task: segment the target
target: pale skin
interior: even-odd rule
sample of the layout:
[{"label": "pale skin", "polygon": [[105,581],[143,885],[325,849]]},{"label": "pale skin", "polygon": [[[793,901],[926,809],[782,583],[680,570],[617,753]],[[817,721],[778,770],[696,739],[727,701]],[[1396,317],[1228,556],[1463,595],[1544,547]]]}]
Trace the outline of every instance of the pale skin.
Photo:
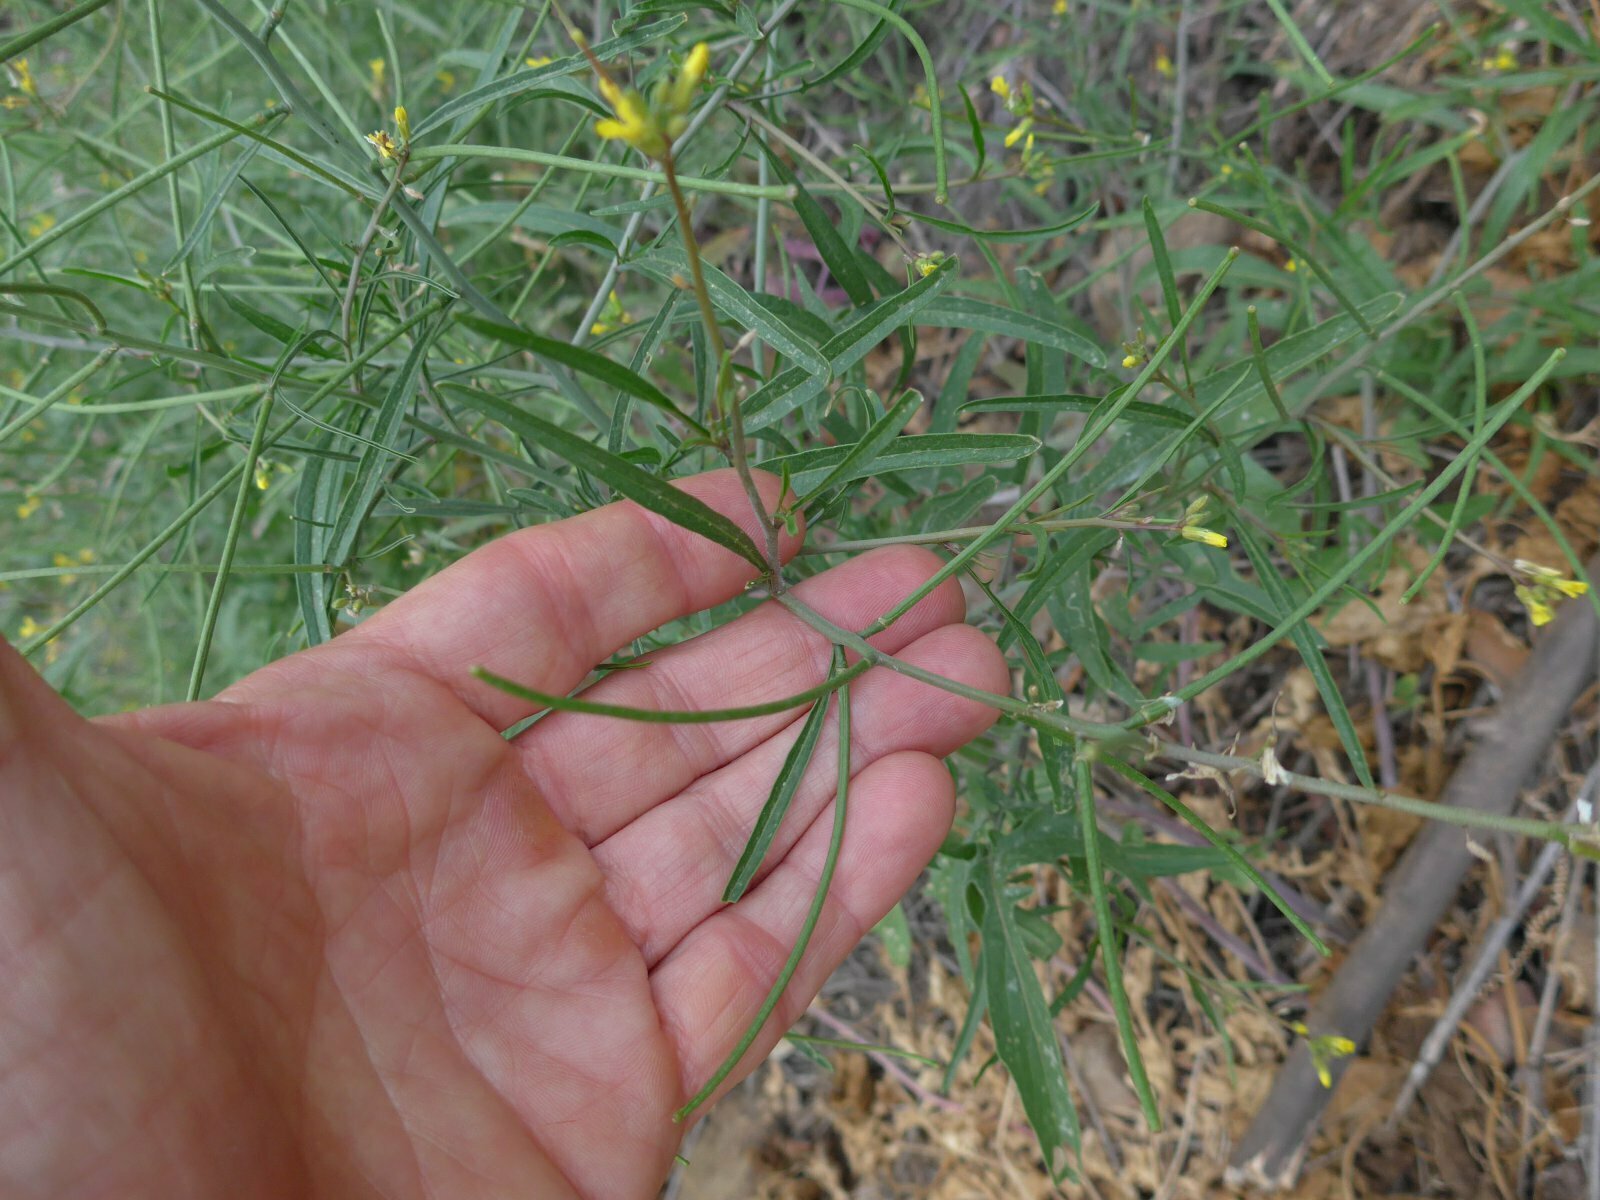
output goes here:
[{"label": "pale skin", "polygon": [[[559,694],[658,625],[737,595],[755,572],[734,554],[625,503],[508,536],[469,555],[330,644],[271,664],[209,700],[86,722],[0,642],[0,1193],[8,1197],[506,1197],[644,1200],[657,1194],[684,1131],[670,1116],[730,1052],[781,968],[816,885],[832,823],[837,761],[830,728],[748,898],[729,908],[719,894],[798,726],[799,712],[726,724],[673,727],[556,713],[511,742],[500,735],[531,708],[471,678],[473,664]],[[859,939],[909,887],[948,829],[955,796],[942,757],[990,725],[989,709],[878,668],[853,684],[852,778],[843,853],[811,946],[779,1007],[725,1089],[758,1064]],[[827,643],[772,604],[600,682],[592,697],[645,708],[715,708],[776,698],[816,684],[826,671]],[[874,641],[884,650],[987,691],[1007,691],[1007,671],[993,643],[963,622],[961,591],[949,582]],[[797,587],[797,595],[842,626],[862,627],[937,569],[930,552],[896,546],[845,563]],[[756,533],[749,506],[732,472],[712,472],[682,486]]]}]

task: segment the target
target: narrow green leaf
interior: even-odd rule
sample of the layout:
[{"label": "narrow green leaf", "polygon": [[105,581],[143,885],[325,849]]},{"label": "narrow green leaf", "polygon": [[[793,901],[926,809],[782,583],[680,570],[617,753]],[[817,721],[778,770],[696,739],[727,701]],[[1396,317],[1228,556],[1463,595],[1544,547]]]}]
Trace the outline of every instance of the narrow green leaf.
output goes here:
[{"label": "narrow green leaf", "polygon": [[[1255,355],[1223,367],[1195,383],[1195,401],[1204,410],[1229,391],[1234,394],[1226,411],[1217,413],[1217,424],[1228,434],[1262,426],[1273,420],[1273,412],[1261,408],[1260,401],[1266,396]],[[1363,331],[1353,316],[1342,313],[1311,328],[1283,338],[1267,349],[1264,358],[1273,379],[1281,380],[1319,360]],[[1397,293],[1389,293],[1365,302],[1359,311],[1367,323],[1377,323],[1396,312],[1403,298]]]},{"label": "narrow green leaf", "polygon": [[[1325,658],[1317,636],[1303,619],[1288,630],[1289,635],[1313,679],[1326,710],[1339,736],[1347,756],[1360,782],[1367,787],[1376,787],[1359,734]],[[1239,522],[1233,530],[1255,570],[1257,578],[1274,605],[1273,622],[1278,622],[1294,605],[1294,596],[1272,561],[1265,544],[1247,522]]]},{"label": "narrow green leaf", "polygon": [[797,739],[786,756],[743,850],[733,869],[722,896],[723,903],[735,903],[743,897],[772,844],[777,831],[810,764],[830,707],[824,696],[813,704]]},{"label": "narrow green leaf", "polygon": [[327,542],[326,561],[347,564],[354,554],[356,543],[395,452],[406,412],[416,393],[423,361],[445,323],[441,320],[433,328],[419,333],[401,369],[395,374],[371,427],[353,480],[343,499]]},{"label": "narrow green leaf", "polygon": [[[803,333],[785,321],[773,308],[759,300],[726,274],[710,263],[702,263],[702,269],[713,306],[745,329],[755,333],[769,346],[809,373],[827,379],[830,367],[827,358]],[[642,258],[631,260],[626,269],[636,270],[669,284],[677,277],[684,277],[689,268],[681,250],[658,250]]]},{"label": "narrow green leaf", "polygon": [[[1004,411],[1075,412],[1090,413],[1104,401],[1104,397],[1072,393],[988,397],[967,401],[960,406],[961,412]],[[1119,420],[1125,418],[1133,423],[1152,423],[1174,428],[1187,428],[1193,419],[1190,415],[1162,405],[1135,401],[1125,406],[1119,414]],[[1216,436],[1203,428],[1201,433],[1214,442]]]},{"label": "narrow green leaf", "polygon": [[963,100],[963,104],[974,146],[976,160],[972,169],[972,177],[975,179],[981,175],[986,161],[986,139],[975,107],[964,85],[957,83],[957,88]]},{"label": "narrow green leaf", "polygon": [[480,667],[472,668],[475,677],[502,691],[546,709],[661,724],[707,724],[741,720],[787,712],[807,705],[834,692],[864,672],[870,664],[862,660],[810,689],[774,700],[735,708],[696,710],[654,710],[587,701],[580,697],[547,693],[499,676]]},{"label": "narrow green leaf", "polygon": [[925,306],[918,314],[917,325],[960,328],[1012,337],[1022,341],[1057,349],[1098,368],[1106,367],[1106,359],[1102,350],[1083,336],[1058,324],[988,302],[967,297],[944,297]]},{"label": "narrow green leaf", "polygon": [[[446,102],[413,124],[413,137],[419,138],[459,117],[470,116],[485,107],[548,84],[552,79],[588,70],[587,59],[581,54],[573,54],[541,67],[518,71],[466,92]],[[680,14],[637,29],[625,35],[596,43],[590,49],[601,62],[616,58],[658,41],[684,25],[688,18]]]},{"label": "narrow green leaf", "polygon": [[475,316],[465,315],[459,318],[460,323],[486,336],[560,364],[663,410],[705,436],[710,436],[704,426],[691,415],[681,410],[664,392],[635,372],[594,351],[557,339],[534,333],[518,326],[504,325]]},{"label": "narrow green leaf", "polygon": [[979,965],[986,989],[998,1056],[1011,1074],[1052,1175],[1059,1178],[1066,1166],[1057,1162],[1057,1152],[1063,1145],[1077,1152],[1082,1137],[1077,1114],[1067,1083],[1061,1050],[1047,1002],[1017,924],[1014,904],[997,860],[991,854],[980,887],[984,898],[983,947]]},{"label": "narrow green leaf", "polygon": [[1098,200],[1061,222],[1049,226],[1027,229],[982,229],[963,223],[902,208],[902,216],[950,232],[986,241],[1001,242],[1027,242],[1067,232],[1092,217],[1098,209]]},{"label": "narrow green leaf", "polygon": [[[831,377],[837,377],[860,360],[892,331],[913,321],[955,278],[956,259],[950,258],[908,288],[864,310],[851,324],[819,348],[829,365]],[[788,368],[748,397],[743,409],[746,429],[752,432],[771,424],[825,391],[829,380],[797,366]]]},{"label": "narrow green leaf", "polygon": [[465,401],[535,447],[549,451],[660,516],[732,550],[764,572],[767,568],[762,553],[748,535],[733,521],[697,499],[622,458],[569,431],[519,409],[499,397],[482,391],[464,393]]},{"label": "narrow green leaf", "polygon": [[[783,996],[806,951],[826,901],[838,860],[846,821],[851,759],[851,709],[849,688],[839,690],[838,706],[838,773],[831,838],[815,893],[792,950],[763,1003],[748,1025],[744,1034],[719,1067],[688,1102],[673,1114],[673,1122],[681,1122],[708,1099],[735,1068],[758,1036]],[[831,669],[836,676],[845,669],[843,650],[835,646]]]},{"label": "narrow green leaf", "polygon": [[1131,1011],[1122,974],[1121,960],[1100,855],[1101,833],[1097,824],[1091,765],[1089,758],[1080,755],[1074,762],[1080,820],[1084,845],[1086,871],[1097,928],[1097,942],[1127,1066],[1147,1124],[1152,1133],[1161,1131],[1162,1123],[1136,1037]]},{"label": "narrow green leaf", "polygon": [[[861,440],[856,442],[816,486],[808,491],[798,505],[808,510],[834,486],[871,474],[870,466],[898,435],[921,405],[922,398],[919,393],[909,390],[873,424]],[[802,469],[791,464],[791,473]]]},{"label": "narrow green leaf", "polygon": [[1115,758],[1103,757],[1101,761],[1170,808],[1187,824],[1221,853],[1232,867],[1250,881],[1289,922],[1323,957],[1330,954],[1328,947],[1309,925],[1241,852],[1219,834],[1188,805],[1150,780],[1141,772]]},{"label": "narrow green leaf", "polygon": [[[1039,440],[1022,435],[953,433],[897,438],[878,454],[862,457],[848,472],[833,479],[830,486],[870,476],[923,468],[1012,462],[1033,454],[1040,446]],[[802,494],[811,494],[855,453],[857,445],[824,447],[762,461],[762,468],[776,473],[788,469],[793,486]]]},{"label": "narrow green leaf", "polygon": [[787,164],[759,137],[752,137],[754,142],[780,180],[794,188],[792,203],[825,264],[855,306],[860,307],[873,301],[873,292],[854,254],[839,232],[837,221],[829,215],[807,190]]}]

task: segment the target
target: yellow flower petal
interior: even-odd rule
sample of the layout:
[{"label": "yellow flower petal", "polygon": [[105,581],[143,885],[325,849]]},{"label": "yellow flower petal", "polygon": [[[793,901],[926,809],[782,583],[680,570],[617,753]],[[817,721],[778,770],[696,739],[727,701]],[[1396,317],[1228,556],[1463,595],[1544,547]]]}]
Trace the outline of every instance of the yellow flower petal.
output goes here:
[{"label": "yellow flower petal", "polygon": [[1226,548],[1229,544],[1226,536],[1212,530],[1199,526],[1185,526],[1180,532],[1182,537],[1187,540],[1195,541],[1214,548]]},{"label": "yellow flower petal", "polygon": [[991,92],[1008,101],[1011,97],[1011,88],[1002,74],[995,74],[991,79],[989,85]]}]

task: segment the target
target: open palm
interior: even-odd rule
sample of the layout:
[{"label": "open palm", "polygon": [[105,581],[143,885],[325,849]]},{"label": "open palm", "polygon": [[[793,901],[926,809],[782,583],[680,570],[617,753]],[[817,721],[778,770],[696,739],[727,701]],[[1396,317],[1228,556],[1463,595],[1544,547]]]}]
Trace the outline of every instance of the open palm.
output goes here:
[{"label": "open palm", "polygon": [[[653,1196],[679,1142],[670,1114],[733,1047],[787,957],[823,865],[837,770],[830,729],[749,896],[730,908],[719,895],[799,724],[797,713],[707,726],[667,726],[555,713],[510,742],[499,734],[530,709],[470,677],[474,663],[556,693],[657,625],[727,599],[748,583],[750,567],[731,553],[625,503],[504,538],[464,559],[334,642],[268,666],[212,700],[85,723],[0,643],[0,1192],[8,1196],[577,1196],[608,1200]],[[880,669],[854,684],[851,807],[839,869],[808,954],[744,1066],[758,1062],[852,946],[907,888],[947,830],[954,796],[939,757],[987,727],[988,710]],[[655,709],[726,707],[789,695],[821,680],[830,648],[774,604],[599,683],[594,697]],[[1005,690],[1005,665],[989,640],[963,623],[960,589],[947,583],[878,639],[881,648],[984,689]],[[897,547],[847,562],[802,584],[797,594],[837,623],[859,628],[914,588],[937,564],[925,551]],[[725,471],[687,481],[686,489],[751,528],[737,481]]]}]

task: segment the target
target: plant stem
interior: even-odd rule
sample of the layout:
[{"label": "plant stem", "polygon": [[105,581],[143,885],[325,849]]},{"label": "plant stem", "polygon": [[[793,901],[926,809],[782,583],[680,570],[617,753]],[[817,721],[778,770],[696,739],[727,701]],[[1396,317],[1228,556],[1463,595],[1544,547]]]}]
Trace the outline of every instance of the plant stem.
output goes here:
[{"label": "plant stem", "polygon": [[776,596],[783,591],[782,563],[778,537],[778,523],[768,511],[757,487],[748,461],[738,389],[732,385],[731,361],[705,282],[699,246],[693,230],[691,214],[678,179],[670,146],[661,158],[664,178],[675,207],[686,256],[690,266],[692,286],[717,366],[715,397],[719,416],[726,416],[728,425],[727,448],[730,460],[761,528],[772,593]]},{"label": "plant stem", "polygon": [[[1243,757],[1217,754],[1176,743],[1161,742],[1152,738],[1134,739],[1126,727],[1081,720],[1049,707],[976,688],[906,662],[880,650],[856,634],[837,625],[797,600],[791,593],[777,597],[778,602],[833,643],[856,652],[862,659],[955,695],[991,707],[1041,731],[1095,741],[1105,748],[1142,746],[1147,755],[1225,771],[1240,771],[1264,778],[1266,770],[1261,762]],[[1320,795],[1391,809],[1463,827],[1480,828],[1558,842],[1576,851],[1592,844],[1574,836],[1573,827],[1561,823],[1512,817],[1444,805],[1380,789],[1334,782],[1286,771],[1273,776],[1307,794]],[[1590,857],[1600,857],[1600,852],[1589,849]]]},{"label": "plant stem", "polygon": [[[381,225],[382,218],[402,184],[409,153],[409,147],[402,147],[389,185],[373,211],[368,224],[353,253],[349,276],[341,303],[341,330],[346,349],[347,358],[354,359],[356,352],[353,337],[352,321],[354,301],[365,256]],[[362,390],[361,376],[358,372],[356,379],[357,391]]]},{"label": "plant stem", "polygon": [[[801,550],[802,554],[856,553],[887,545],[933,545],[972,540],[990,534],[992,526],[971,526],[918,533],[834,542],[824,546],[809,546]],[[1062,518],[1058,519],[1017,520],[1001,533],[1019,535],[1053,532],[1076,528],[1105,528],[1135,532],[1167,532],[1176,534],[1181,526],[1175,522],[1146,522],[1108,518]]]}]

